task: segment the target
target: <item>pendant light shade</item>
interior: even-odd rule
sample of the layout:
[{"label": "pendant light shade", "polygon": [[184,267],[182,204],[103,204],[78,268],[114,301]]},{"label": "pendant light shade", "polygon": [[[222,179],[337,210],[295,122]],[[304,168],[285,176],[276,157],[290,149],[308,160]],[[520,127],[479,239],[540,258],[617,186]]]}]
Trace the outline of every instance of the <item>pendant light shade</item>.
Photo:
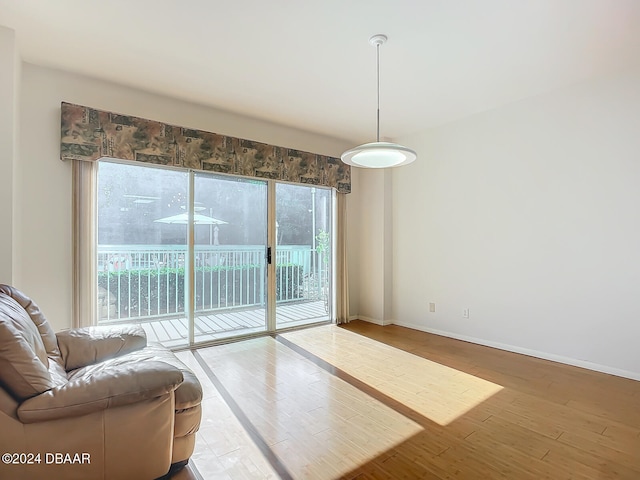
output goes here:
[{"label": "pendant light shade", "polygon": [[347,151],[342,154],[341,158],[343,162],[356,167],[373,168],[383,168],[400,166],[408,164],[414,161],[417,157],[416,152],[408,148],[398,144],[385,142],[374,142],[361,145]]},{"label": "pendant light shade", "polygon": [[369,42],[376,47],[377,53],[377,129],[376,142],[368,143],[358,146],[344,152],[341,156],[341,160],[345,163],[354,167],[371,168],[386,168],[406,165],[413,162],[417,157],[416,152],[408,148],[398,144],[386,142],[380,142],[380,55],[379,57],[380,46],[386,42],[387,38],[385,35],[380,34],[370,37]]}]

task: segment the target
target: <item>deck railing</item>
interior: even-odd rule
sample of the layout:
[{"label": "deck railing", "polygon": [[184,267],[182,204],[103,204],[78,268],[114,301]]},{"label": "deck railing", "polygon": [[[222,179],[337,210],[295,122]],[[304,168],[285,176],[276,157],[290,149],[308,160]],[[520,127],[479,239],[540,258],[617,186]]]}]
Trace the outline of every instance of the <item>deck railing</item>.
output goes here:
[{"label": "deck railing", "polygon": [[[186,245],[128,245],[122,246],[98,245],[98,303],[99,322],[126,321],[172,316],[184,314],[185,265],[187,256]],[[199,313],[224,309],[263,306],[266,300],[265,281],[266,267],[265,246],[205,246],[197,245],[194,252],[195,274],[195,312]],[[329,277],[326,260],[310,246],[297,245],[293,246],[277,246],[276,251],[276,299],[278,303],[297,301],[326,299]]]}]

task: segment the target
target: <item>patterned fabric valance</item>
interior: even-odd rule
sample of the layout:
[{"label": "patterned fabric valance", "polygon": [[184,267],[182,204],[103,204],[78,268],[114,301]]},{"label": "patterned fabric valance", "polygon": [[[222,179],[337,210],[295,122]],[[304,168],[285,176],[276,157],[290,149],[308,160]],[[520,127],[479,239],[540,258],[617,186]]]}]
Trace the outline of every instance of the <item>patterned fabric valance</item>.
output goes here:
[{"label": "patterned fabric valance", "polygon": [[61,106],[61,160],[74,160],[96,161],[103,157],[107,157],[237,175],[332,187],[343,193],[350,193],[351,187],[350,167],[342,163],[339,159],[193,129],[183,128],[145,119],[103,111],[63,102]]}]

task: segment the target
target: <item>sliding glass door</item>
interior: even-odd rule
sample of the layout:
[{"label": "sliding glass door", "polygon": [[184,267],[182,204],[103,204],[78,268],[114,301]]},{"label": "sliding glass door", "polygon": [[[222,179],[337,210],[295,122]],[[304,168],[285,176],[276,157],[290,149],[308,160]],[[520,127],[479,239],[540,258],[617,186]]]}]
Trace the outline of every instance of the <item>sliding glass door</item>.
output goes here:
[{"label": "sliding glass door", "polygon": [[289,184],[277,183],[276,189],[276,325],[278,329],[294,327],[331,319],[332,300],[331,295],[332,261],[332,217],[331,213],[332,193],[331,189]]},{"label": "sliding glass door", "polygon": [[255,179],[100,160],[98,176],[98,259],[98,324],[134,322],[143,326],[149,338],[174,348],[331,320],[332,242],[332,190],[323,188],[285,184]]}]

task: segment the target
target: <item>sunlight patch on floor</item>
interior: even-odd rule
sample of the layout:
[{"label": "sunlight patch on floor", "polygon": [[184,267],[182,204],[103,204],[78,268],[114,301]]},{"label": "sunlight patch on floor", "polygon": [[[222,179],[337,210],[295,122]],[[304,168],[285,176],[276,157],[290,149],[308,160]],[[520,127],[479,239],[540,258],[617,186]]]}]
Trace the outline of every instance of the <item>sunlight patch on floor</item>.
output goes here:
[{"label": "sunlight patch on floor", "polygon": [[448,424],[502,390],[502,386],[423,358],[382,343],[332,325],[328,325],[284,334],[282,336],[322,359],[433,421],[443,426]]},{"label": "sunlight patch on floor", "polygon": [[[328,372],[271,337],[265,337],[236,343],[201,349],[199,353],[236,402],[267,444],[294,478],[316,478],[321,479],[338,478],[368,462],[423,430],[421,426]],[[204,410],[205,419],[217,414]]]}]

